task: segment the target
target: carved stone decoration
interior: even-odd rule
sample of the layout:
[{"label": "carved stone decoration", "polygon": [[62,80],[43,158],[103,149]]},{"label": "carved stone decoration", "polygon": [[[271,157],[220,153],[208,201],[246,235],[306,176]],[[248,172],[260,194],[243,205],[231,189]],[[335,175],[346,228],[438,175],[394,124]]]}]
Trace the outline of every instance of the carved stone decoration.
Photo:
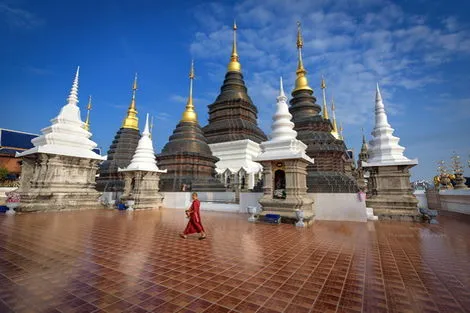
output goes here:
[{"label": "carved stone decoration", "polygon": [[41,153],[28,155],[23,157],[22,170],[19,189],[18,190],[21,198],[20,207],[16,210],[20,212],[43,211],[66,210],[94,209],[103,208],[98,200],[100,195],[95,189],[95,177],[100,160],[92,159],[79,158],[67,156]]}]

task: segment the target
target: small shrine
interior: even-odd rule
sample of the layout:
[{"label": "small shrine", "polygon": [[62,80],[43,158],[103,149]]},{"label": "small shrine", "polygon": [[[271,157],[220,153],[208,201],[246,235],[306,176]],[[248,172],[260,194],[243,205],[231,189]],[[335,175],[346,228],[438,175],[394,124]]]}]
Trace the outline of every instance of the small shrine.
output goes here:
[{"label": "small shrine", "polygon": [[289,112],[287,101],[283,88],[282,77],[280,83],[280,94],[277,98],[277,110],[273,117],[272,132],[272,138],[260,144],[261,154],[253,160],[262,163],[264,171],[264,194],[259,202],[262,207],[262,211],[261,216],[269,214],[277,214],[281,216],[281,222],[290,223],[297,221],[297,215],[296,211],[302,211],[305,223],[313,222],[314,215],[313,202],[312,198],[307,197],[307,166],[313,163],[313,159],[306,155],[307,145],[296,139],[297,133],[294,129],[294,124],[291,120],[292,116]]},{"label": "small shrine", "polygon": [[78,91],[79,69],[78,68],[66,105],[62,107],[59,115],[51,120],[52,125],[40,130],[43,134],[31,140],[34,147],[16,155],[18,157],[22,157],[22,164],[20,186],[18,190],[21,200],[18,211],[72,210],[102,208],[98,199],[100,195],[95,189],[95,178],[98,168],[98,164],[105,158],[92,151],[98,145],[89,139],[92,134],[84,128],[85,124],[80,117],[80,110],[78,106]]},{"label": "small shrine", "polygon": [[158,168],[149,129],[149,117],[147,113],[145,127],[133,157],[129,166],[124,169],[119,169],[119,172],[125,182],[123,194],[120,199],[127,202],[135,209],[148,209],[159,208],[163,206],[163,195],[159,193],[159,184],[161,172],[166,174],[167,170],[161,170]]},{"label": "small shrine", "polygon": [[373,208],[374,214],[380,219],[389,219],[411,221],[419,221],[420,217],[417,207],[418,201],[413,194],[410,179],[409,169],[418,164],[418,159],[409,159],[403,155],[405,148],[398,144],[400,139],[393,135],[394,130],[388,122],[388,119],[378,84],[377,83],[375,106],[375,126],[372,132],[373,139],[369,141],[368,157],[366,161],[361,162],[365,175],[369,177],[367,185],[368,191],[368,196],[366,202],[367,207]]}]

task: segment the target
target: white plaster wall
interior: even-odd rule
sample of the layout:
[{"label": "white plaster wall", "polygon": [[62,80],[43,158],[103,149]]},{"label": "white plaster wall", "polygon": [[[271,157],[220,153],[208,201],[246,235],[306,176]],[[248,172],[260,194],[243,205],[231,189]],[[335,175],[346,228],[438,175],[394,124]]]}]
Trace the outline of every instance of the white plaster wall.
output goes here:
[{"label": "white plaster wall", "polygon": [[441,210],[446,210],[470,215],[470,189],[465,190],[443,190],[439,191],[440,200],[441,204]]},{"label": "white plaster wall", "polygon": [[230,202],[235,203],[235,193],[233,192],[198,192],[198,197],[201,202],[206,202],[204,201],[213,202]]},{"label": "white plaster wall", "polygon": [[188,209],[191,204],[191,192],[162,192],[162,193],[164,197],[163,201],[163,205],[165,208],[178,209]]},{"label": "white plaster wall", "polygon": [[259,199],[263,196],[263,192],[258,193],[250,192],[246,192],[244,193],[240,193],[240,207],[239,211],[242,213],[248,213],[247,207],[249,206],[253,206],[258,208],[259,209],[260,208]]},{"label": "white plaster wall", "polygon": [[365,201],[360,201],[359,197],[357,193],[308,193],[308,195],[314,199],[315,219],[318,220],[346,221],[367,222],[367,214]]},{"label": "white plaster wall", "polygon": [[416,197],[418,201],[418,208],[428,208],[428,206],[426,194],[425,190],[415,190],[413,193]]},{"label": "white plaster wall", "polygon": [[202,202],[201,200],[201,211],[210,211],[225,212],[238,213],[240,207],[238,203],[231,203],[211,202]]}]

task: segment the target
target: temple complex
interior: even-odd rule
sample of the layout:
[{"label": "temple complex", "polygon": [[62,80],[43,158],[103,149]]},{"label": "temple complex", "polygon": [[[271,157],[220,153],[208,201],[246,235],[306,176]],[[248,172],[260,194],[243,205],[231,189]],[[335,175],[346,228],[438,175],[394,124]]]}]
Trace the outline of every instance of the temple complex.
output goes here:
[{"label": "temple complex", "polygon": [[91,133],[84,129],[84,124],[80,117],[80,110],[78,106],[78,90],[79,68],[77,70],[66,106],[62,107],[58,116],[51,120],[52,125],[40,130],[43,134],[31,140],[33,147],[16,155],[22,158],[22,167],[19,191],[21,202],[18,211],[74,210],[100,208],[101,206],[98,200],[99,194],[95,189],[95,177],[98,167],[98,163],[104,158],[93,151],[97,144],[90,140]]},{"label": "temple complex", "polygon": [[234,22],[233,31],[233,40],[232,53],[223,84],[220,93],[213,104],[209,104],[209,124],[203,128],[204,135],[207,139],[213,154],[220,159],[216,164],[216,170],[219,175],[225,174],[224,180],[230,179],[230,173],[235,177],[241,171],[246,175],[242,177],[237,177],[237,181],[246,181],[247,189],[253,189],[257,181],[257,174],[261,174],[262,168],[258,163],[252,161],[260,152],[259,147],[259,143],[266,140],[266,136],[257,124],[257,115],[258,111],[248,94],[243,77],[237,49],[236,33],[237,27]]},{"label": "temple complex", "polygon": [[97,190],[104,193],[104,198],[108,201],[113,201],[119,198],[124,189],[124,182],[118,172],[118,168],[125,168],[129,165],[137,147],[140,136],[138,125],[138,120],[136,107],[137,73],[133,82],[132,93],[132,98],[125,118],[120,128],[116,134],[107,154],[107,159],[100,165],[99,174],[99,178],[97,178]]},{"label": "temple complex", "polygon": [[368,156],[367,162],[361,162],[364,169],[370,177],[368,181],[368,192],[367,206],[373,208],[375,214],[381,219],[390,219],[420,221],[420,217],[417,208],[418,201],[412,192],[409,169],[419,163],[417,159],[410,160],[403,155],[405,148],[398,144],[400,139],[393,135],[394,129],[390,126],[378,84],[377,83],[375,106],[375,126],[372,132],[373,139],[369,141]]},{"label": "temple complex", "polygon": [[[353,177],[345,174],[345,164],[348,158],[346,151],[346,147],[337,130],[334,109],[334,104],[332,108],[333,122],[329,120],[326,109],[326,96],[324,96],[324,111],[323,116],[320,115],[321,107],[316,103],[316,99],[313,95],[313,89],[309,86],[306,74],[308,74],[303,64],[302,55],[303,40],[300,27],[300,23],[298,23],[297,43],[298,55],[298,66],[296,72],[297,77],[290,102],[290,112],[292,115],[296,130],[298,134],[297,138],[308,145],[306,154],[315,160],[315,164],[308,165],[308,173],[307,180],[308,192],[321,193],[352,193],[357,191],[357,185]],[[322,89],[325,90],[326,86],[323,79],[322,84]]]},{"label": "temple complex", "polygon": [[159,155],[157,155],[157,159],[162,169],[167,169],[168,173],[162,176],[160,183],[160,191],[225,191],[225,187],[215,178],[215,164],[219,159],[213,155],[206,139],[198,122],[197,115],[194,109],[193,100],[193,89],[194,67],[192,62],[189,77],[190,81],[189,96],[187,102],[185,111],[183,113],[182,118],[169,138],[169,142],[164,147]]}]

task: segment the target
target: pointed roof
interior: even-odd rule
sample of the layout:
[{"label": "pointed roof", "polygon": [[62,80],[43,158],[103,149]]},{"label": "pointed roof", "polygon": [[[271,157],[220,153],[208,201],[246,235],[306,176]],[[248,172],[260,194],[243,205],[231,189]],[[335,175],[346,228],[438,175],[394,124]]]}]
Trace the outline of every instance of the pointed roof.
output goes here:
[{"label": "pointed roof", "polygon": [[333,129],[332,127],[331,133],[336,139],[340,139],[340,133],[339,135],[337,124],[335,111],[336,109],[334,101],[334,99],[332,96],[331,105],[332,119],[332,123]]},{"label": "pointed roof", "polygon": [[369,155],[368,162],[363,166],[372,166],[399,165],[408,164],[413,165],[418,163],[418,159],[411,160],[403,155],[405,148],[399,145],[398,143],[400,139],[393,135],[394,129],[390,126],[382,98],[378,83],[376,87],[375,112],[375,126],[372,132],[373,139],[369,141],[369,150],[368,148]]},{"label": "pointed roof", "polygon": [[306,154],[307,145],[297,139],[296,140],[297,133],[294,129],[294,124],[291,120],[292,116],[289,112],[287,102],[287,98],[284,93],[282,77],[280,79],[280,93],[277,99],[277,109],[273,117],[272,131],[272,137],[271,139],[260,144],[261,154],[252,160],[257,161],[262,161],[288,159],[295,159],[302,158],[309,162],[313,163],[313,159],[309,158]]},{"label": "pointed roof", "polygon": [[139,130],[138,125],[138,121],[135,98],[136,98],[137,82],[137,74],[136,72],[135,76],[132,89],[132,97],[131,102],[128,109],[126,118],[124,120],[122,126],[122,128],[127,128]]},{"label": "pointed roof", "polygon": [[297,133],[294,129],[294,124],[291,120],[292,116],[289,111],[287,103],[287,98],[284,92],[282,77],[280,79],[280,93],[277,99],[277,109],[273,117],[272,132],[272,141],[276,141],[288,139],[296,139]]},{"label": "pointed roof", "polygon": [[184,122],[197,122],[197,114],[194,109],[193,100],[193,81],[195,76],[194,69],[194,61],[192,61],[189,75],[190,83],[189,96],[187,102],[185,111],[183,113],[181,121]]},{"label": "pointed roof", "polygon": [[233,36],[232,51],[230,61],[227,68],[228,72],[234,71],[237,72],[241,72],[241,65],[239,61],[239,57],[237,51],[237,41],[236,34],[237,26],[235,21],[234,20],[233,29]]},{"label": "pointed roof", "polygon": [[134,155],[129,166],[125,169],[119,169],[119,172],[128,171],[139,171],[158,172],[162,172],[166,173],[166,170],[163,171],[158,168],[153,147],[152,141],[150,137],[149,124],[149,115],[147,112],[145,126]]},{"label": "pointed roof", "polygon": [[301,31],[301,23],[297,21],[297,40],[296,45],[297,43],[298,57],[298,64],[296,72],[297,77],[295,83],[295,87],[293,91],[293,93],[300,90],[304,90],[313,91],[313,89],[309,86],[307,77],[306,76],[307,72],[303,64],[302,53],[303,43],[303,39]]},{"label": "pointed roof", "polygon": [[86,120],[84,124],[84,129],[88,131],[90,131],[90,112],[92,108],[92,97],[90,94],[89,99],[87,106],[87,113]]},{"label": "pointed roof", "polygon": [[322,115],[324,119],[329,119],[327,104],[326,95],[326,84],[323,76],[322,74],[321,86],[323,98],[323,102]]},{"label": "pointed roof", "polygon": [[92,134],[83,128],[84,124],[80,116],[80,110],[78,106],[78,92],[79,68],[78,66],[70,93],[67,99],[67,103],[60,111],[59,115],[51,120],[52,125],[40,130],[43,134],[31,140],[34,147],[16,155],[18,157],[38,153],[44,153],[101,160],[105,158],[92,151],[98,145],[89,139]]}]

